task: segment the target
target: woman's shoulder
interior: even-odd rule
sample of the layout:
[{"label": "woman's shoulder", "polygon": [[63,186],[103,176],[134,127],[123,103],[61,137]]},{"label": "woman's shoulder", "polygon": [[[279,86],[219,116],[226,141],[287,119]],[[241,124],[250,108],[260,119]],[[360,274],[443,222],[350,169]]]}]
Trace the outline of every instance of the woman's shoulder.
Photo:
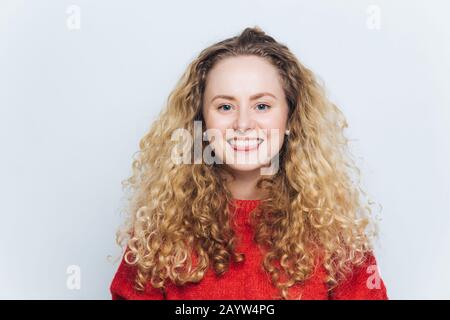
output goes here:
[{"label": "woman's shoulder", "polygon": [[381,277],[375,255],[373,251],[369,251],[364,255],[362,263],[354,265],[350,274],[333,289],[330,293],[330,299],[343,300],[387,300],[388,298],[385,284]]},{"label": "woman's shoulder", "polygon": [[[173,283],[170,279],[166,279],[165,284],[165,290],[153,287],[150,281],[146,282],[145,287],[143,291],[139,291],[135,288],[137,272],[137,266],[133,264],[129,264],[126,260],[126,255],[130,250],[127,246],[127,248],[122,256],[121,261],[110,285],[110,292],[113,300],[120,299],[160,300],[167,299],[167,294],[170,293],[174,294],[183,289]],[[191,256],[192,266],[196,266],[199,259],[195,251],[196,250],[191,250]],[[211,270],[207,270],[207,274],[211,274]]]},{"label": "woman's shoulder", "polygon": [[136,265],[131,265],[127,263],[126,258],[126,254],[129,250],[127,249],[123,255],[121,261],[110,285],[110,290],[111,296],[113,300],[161,300],[165,299],[164,292],[160,289],[154,288],[148,281],[143,291],[138,291],[135,286],[137,271]]}]

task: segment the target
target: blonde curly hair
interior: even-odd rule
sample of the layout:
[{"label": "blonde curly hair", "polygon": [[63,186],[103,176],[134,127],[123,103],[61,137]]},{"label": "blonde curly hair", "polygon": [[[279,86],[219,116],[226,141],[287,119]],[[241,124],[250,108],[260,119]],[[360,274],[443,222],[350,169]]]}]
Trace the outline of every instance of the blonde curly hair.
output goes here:
[{"label": "blonde curly hair", "polygon": [[[289,299],[288,288],[311,277],[317,256],[327,271],[326,285],[330,291],[351,272],[353,266],[361,264],[368,252],[372,250],[372,238],[377,235],[377,227],[370,218],[372,201],[362,199],[366,194],[360,186],[360,172],[353,160],[343,130],[348,126],[345,118],[337,106],[329,101],[323,88],[311,71],[300,63],[287,47],[265,33],[258,27],[244,29],[240,35],[218,42],[203,50],[188,67],[167,100],[167,104],[140,142],[140,149],[133,158],[132,175],[121,183],[128,193],[126,209],[127,219],[116,235],[116,242],[125,249],[125,262],[137,268],[135,290],[144,291],[147,282],[165,292],[167,280],[178,285],[201,281],[210,265],[218,276],[228,271],[231,260],[239,263],[246,257],[235,250],[237,238],[230,220],[232,196],[220,173],[226,166],[199,164],[176,164],[170,159],[175,142],[170,139],[173,131],[179,128],[187,129],[194,136],[194,120],[203,120],[201,109],[206,77],[209,71],[219,60],[229,57],[252,55],[264,58],[276,67],[280,74],[289,108],[288,124],[291,134],[283,144],[279,153],[280,165],[278,172],[271,176],[261,176],[257,186],[268,195],[250,215],[255,232],[254,240],[264,252],[262,265],[279,291],[281,299]],[[194,253],[198,262],[194,267],[191,259]],[[372,233],[365,229],[373,225]],[[281,281],[282,275],[287,281]]]}]

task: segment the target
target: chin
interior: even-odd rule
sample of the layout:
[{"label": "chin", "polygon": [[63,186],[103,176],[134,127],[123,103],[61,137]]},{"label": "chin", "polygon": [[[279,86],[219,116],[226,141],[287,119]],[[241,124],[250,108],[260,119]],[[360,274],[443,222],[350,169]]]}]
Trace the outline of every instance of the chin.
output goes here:
[{"label": "chin", "polygon": [[253,171],[259,169],[263,167],[263,165],[259,164],[254,164],[248,163],[250,164],[226,164],[228,167],[235,171]]}]

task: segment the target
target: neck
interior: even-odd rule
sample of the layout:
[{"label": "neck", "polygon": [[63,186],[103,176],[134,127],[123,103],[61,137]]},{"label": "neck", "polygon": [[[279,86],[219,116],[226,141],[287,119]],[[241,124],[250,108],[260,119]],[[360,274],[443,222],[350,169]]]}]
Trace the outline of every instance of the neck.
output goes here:
[{"label": "neck", "polygon": [[260,177],[261,177],[259,168],[251,171],[232,171],[232,178],[228,172],[226,175],[226,183],[228,188],[233,196],[234,199],[249,200],[263,199],[264,198],[262,190],[258,189],[256,185]]}]

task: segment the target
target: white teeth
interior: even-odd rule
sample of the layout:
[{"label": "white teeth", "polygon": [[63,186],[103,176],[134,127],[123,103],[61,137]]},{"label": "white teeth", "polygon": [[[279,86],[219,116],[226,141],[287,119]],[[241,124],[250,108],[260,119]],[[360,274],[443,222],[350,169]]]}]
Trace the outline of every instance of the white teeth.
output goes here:
[{"label": "white teeth", "polygon": [[259,144],[262,143],[263,139],[257,138],[259,139],[231,139],[227,141],[233,146],[244,148],[250,148],[255,147]]},{"label": "white teeth", "polygon": [[231,141],[231,144],[240,147],[252,147],[257,145],[259,143],[255,140],[250,142],[248,141]]}]

